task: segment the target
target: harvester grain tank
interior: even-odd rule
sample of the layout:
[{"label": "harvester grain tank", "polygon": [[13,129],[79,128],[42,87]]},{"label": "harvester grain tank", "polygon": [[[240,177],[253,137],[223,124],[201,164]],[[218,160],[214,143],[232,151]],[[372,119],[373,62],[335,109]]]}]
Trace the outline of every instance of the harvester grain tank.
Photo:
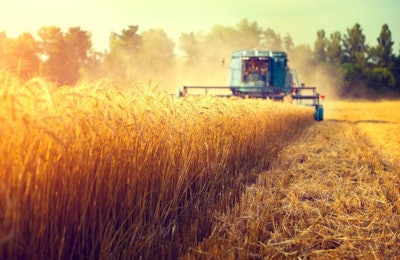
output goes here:
[{"label": "harvester grain tank", "polygon": [[207,94],[212,91],[217,91],[230,90],[228,95],[225,93],[217,96],[233,96],[253,98],[260,98],[278,100],[282,100],[287,99],[301,105],[307,105],[315,107],[314,119],[318,121],[323,121],[323,107],[320,101],[321,96],[317,92],[315,87],[308,87],[299,84],[296,72],[289,68],[287,54],[281,51],[250,49],[252,50],[237,50],[232,53],[230,68],[230,82],[229,86],[184,86],[182,91],[180,91],[180,96],[192,95],[192,91],[197,90],[196,94],[199,95],[199,90],[204,91],[200,94]]}]

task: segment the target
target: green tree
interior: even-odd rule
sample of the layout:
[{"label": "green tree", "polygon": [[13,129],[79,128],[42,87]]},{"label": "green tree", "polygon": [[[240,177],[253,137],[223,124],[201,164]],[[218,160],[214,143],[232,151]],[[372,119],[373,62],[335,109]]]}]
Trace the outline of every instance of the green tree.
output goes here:
[{"label": "green tree", "polygon": [[344,88],[343,77],[342,71],[340,67],[343,59],[342,41],[340,32],[336,31],[336,32],[330,34],[329,38],[326,42],[327,45],[326,50],[326,58],[327,62],[326,62],[324,67],[325,71],[329,77],[332,85],[335,89],[335,94],[343,93],[342,89]]},{"label": "green tree", "polygon": [[340,74],[344,81],[341,90],[341,96],[352,96],[357,97],[362,96],[365,91],[367,76],[368,72],[367,61],[367,55],[368,47],[365,42],[366,40],[365,36],[362,31],[361,25],[357,23],[351,28],[347,29],[347,34],[344,35],[343,44],[343,59],[342,64],[340,68]]},{"label": "green tree", "polygon": [[68,73],[65,69],[65,65],[67,61],[68,57],[66,53],[66,42],[63,34],[60,28],[55,26],[41,27],[38,33],[41,39],[40,44],[40,51],[41,57],[44,62],[43,71],[43,75],[51,80],[55,82],[59,85],[65,84],[66,83],[65,79]]},{"label": "green tree", "polygon": [[270,28],[266,29],[263,34],[264,39],[264,43],[263,45],[267,48],[273,50],[281,50],[283,49],[282,44],[282,39],[280,35]]},{"label": "green tree", "polygon": [[395,79],[395,85],[398,91],[400,91],[400,53],[399,51],[399,55],[393,59],[393,63],[392,72]]},{"label": "green tree", "polygon": [[376,90],[381,90],[385,87],[394,87],[395,85],[395,78],[391,71],[387,68],[383,67],[377,67],[370,70],[369,71],[367,77],[367,82],[368,86]]},{"label": "green tree", "polygon": [[39,64],[38,51],[38,44],[32,35],[28,33],[24,33],[18,37],[14,42],[12,52],[10,53],[13,58],[14,56],[14,61],[17,63],[15,68],[18,76],[23,79],[28,79],[34,76],[38,75]]},{"label": "green tree", "polygon": [[324,30],[320,30],[318,31],[317,32],[317,38],[315,42],[314,43],[314,58],[317,63],[323,63],[327,61],[327,40],[325,36],[325,32]]},{"label": "green tree", "polygon": [[305,44],[299,44],[301,45],[296,45],[293,50],[293,52],[289,58],[290,67],[294,69],[296,69],[297,73],[299,76],[300,83],[305,83],[310,81],[310,77],[309,76],[314,74],[315,72],[314,68],[315,69],[313,57],[313,52],[310,46]]},{"label": "green tree", "polygon": [[137,55],[142,44],[142,37],[138,33],[139,27],[130,25],[127,29],[122,30],[121,34],[119,34],[112,32],[110,36],[109,47],[110,45],[110,52],[106,55],[106,59],[110,59],[116,62],[116,66],[119,62],[123,62],[125,64],[131,64],[134,62]]},{"label": "green tree", "polygon": [[83,30],[79,27],[70,28],[66,34],[63,33],[59,27],[53,26],[39,28],[40,29],[38,33],[41,39],[40,44],[40,54],[44,63],[43,70],[43,75],[59,85],[74,85],[80,77],[80,69],[86,65],[89,61],[89,54],[92,50],[91,36],[89,32]]},{"label": "green tree", "polygon": [[327,54],[326,52],[328,62],[333,65],[338,66],[340,65],[343,59],[343,53],[341,41],[342,43],[342,41],[340,32],[336,31],[338,32],[335,32],[330,35],[330,39],[327,43]]},{"label": "green tree", "polygon": [[127,29],[123,29],[121,35],[118,35],[120,42],[122,48],[130,53],[134,54],[138,53],[142,43],[142,37],[138,34],[139,28],[139,26],[135,26],[131,25],[127,27],[129,28]]},{"label": "green tree", "polygon": [[344,80],[343,84],[341,87],[341,91],[340,95],[344,97],[348,97],[361,95],[361,93],[365,88],[365,82],[366,78],[363,67],[360,64],[347,62],[348,63],[343,63],[340,68],[341,74]]},{"label": "green tree", "polygon": [[213,63],[216,66],[221,66],[221,61],[230,56],[231,52],[236,49],[255,48],[259,47],[263,35],[263,31],[256,22],[250,22],[246,19],[242,19],[235,27],[219,25],[216,25],[212,27],[209,33],[205,34],[200,32],[196,33],[190,32],[192,33],[181,34],[179,45],[181,50],[183,51],[189,64],[200,66]]},{"label": "green tree", "polygon": [[[250,44],[246,39],[241,39],[240,35],[249,34],[249,42],[255,36],[250,32],[244,32],[245,28],[249,28],[247,22],[241,24],[241,29],[237,29],[233,27],[229,26],[215,25],[208,34],[204,35],[203,42],[201,46],[200,45],[204,64],[213,64],[219,66],[221,60],[225,57],[229,57],[232,50],[236,48],[244,48]],[[201,36],[201,34],[198,35]]]},{"label": "green tree", "polygon": [[28,79],[37,75],[38,75],[39,63],[40,61],[38,57],[38,44],[32,35],[28,33],[24,33],[15,39],[8,39],[5,33],[0,33],[0,63],[2,67],[22,79]]},{"label": "green tree", "polygon": [[170,69],[173,64],[174,58],[174,50],[175,44],[167,35],[162,29],[149,29],[151,30],[144,31],[141,35],[142,43],[139,50],[139,56],[140,68],[151,75],[155,75],[158,76],[166,73]]},{"label": "green tree", "polygon": [[294,49],[294,43],[292,38],[290,34],[288,32],[285,37],[283,39],[283,46],[285,51],[289,53],[292,53]]},{"label": "green tree", "polygon": [[344,48],[344,56],[345,62],[361,65],[363,68],[366,64],[366,56],[368,48],[366,44],[366,40],[365,36],[362,31],[360,24],[356,23],[353,27],[347,30],[347,35],[344,36],[343,44]]},{"label": "green tree", "polygon": [[391,71],[395,72],[394,64],[395,58],[392,52],[392,48],[394,43],[392,40],[391,33],[387,24],[383,24],[379,37],[377,39],[378,45],[374,47],[370,48],[369,53],[371,65],[367,73],[367,85],[372,88],[379,91],[386,87],[394,87],[396,84],[396,77]]},{"label": "green tree", "polygon": [[393,54],[393,46],[394,42],[392,40],[391,32],[387,24],[383,24],[379,37],[377,38],[378,44],[377,46],[370,49],[370,56],[373,63],[374,64],[375,64],[379,67],[385,68],[389,68],[390,69],[393,64],[394,55]]},{"label": "green tree", "polygon": [[[243,19],[238,23],[236,28],[237,32],[237,37],[235,41],[237,44],[238,48],[254,48],[259,46],[262,35],[262,30],[259,26],[257,22],[250,22],[246,19]],[[230,39],[233,40],[235,39]]]},{"label": "green tree", "polygon": [[197,63],[201,58],[202,52],[202,44],[203,46],[201,35],[199,38],[199,35],[194,33],[195,32],[191,32],[189,33],[183,33],[180,35],[179,42],[179,47],[183,52],[187,62],[189,65],[193,65]]},{"label": "green tree", "polygon": [[392,63],[393,55],[392,50],[394,42],[392,40],[391,32],[388,25],[384,24],[382,27],[380,35],[377,40],[381,49],[382,49],[381,57],[380,57],[378,65],[382,67],[386,67],[390,68],[390,67]]},{"label": "green tree", "polygon": [[257,22],[250,22],[246,19],[242,19],[235,27],[218,25],[213,26],[210,32],[204,38],[202,52],[202,56],[205,57],[205,63],[213,63],[219,67],[222,59],[230,56],[231,52],[236,49],[256,48],[259,46],[262,33],[262,29],[258,26]]},{"label": "green tree", "polygon": [[89,32],[81,30],[80,26],[69,29],[65,36],[65,52],[68,58],[65,62],[64,83],[72,85],[76,83],[80,77],[80,69],[81,69],[88,65],[90,57],[89,56],[92,50],[91,34]]},{"label": "green tree", "polygon": [[123,31],[119,34],[112,32],[110,36],[109,47],[110,45],[110,51],[105,54],[103,66],[103,70],[110,76],[124,84],[129,84],[137,79],[139,75],[136,75],[135,67],[140,66],[138,54],[142,44],[142,37],[138,33],[139,27],[131,25],[126,29],[121,30]]}]

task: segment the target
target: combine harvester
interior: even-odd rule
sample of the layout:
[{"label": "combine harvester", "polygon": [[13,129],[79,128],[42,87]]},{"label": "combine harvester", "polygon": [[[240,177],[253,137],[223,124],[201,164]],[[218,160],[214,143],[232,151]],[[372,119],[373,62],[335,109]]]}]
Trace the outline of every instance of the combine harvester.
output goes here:
[{"label": "combine harvester", "polygon": [[316,92],[316,87],[305,87],[303,84],[299,85],[296,72],[290,69],[287,64],[288,60],[286,53],[281,51],[259,50],[237,50],[232,53],[230,72],[230,86],[185,86],[179,92],[179,96],[183,97],[190,95],[212,95],[224,97],[228,97],[235,96],[239,97],[271,99],[274,100],[288,100],[300,105],[306,105],[315,107],[314,117],[316,121],[323,121],[324,111],[320,100],[325,98]]}]

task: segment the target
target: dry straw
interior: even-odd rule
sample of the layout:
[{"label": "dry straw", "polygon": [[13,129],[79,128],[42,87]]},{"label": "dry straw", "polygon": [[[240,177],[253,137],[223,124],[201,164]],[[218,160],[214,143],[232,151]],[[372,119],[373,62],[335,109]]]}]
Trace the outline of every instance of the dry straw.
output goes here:
[{"label": "dry straw", "polygon": [[[388,147],[393,151],[400,148],[399,135],[389,135],[386,130],[393,131],[393,125],[400,125],[400,119],[390,107],[399,106],[399,102],[377,103],[369,103],[367,107],[375,106],[376,111],[383,111],[377,116],[365,114],[364,103],[342,103],[337,106],[343,113],[332,107],[329,121],[306,129],[300,139],[288,145],[279,153],[270,170],[260,175],[255,185],[249,186],[237,205],[229,212],[216,215],[216,221],[211,236],[189,252],[186,258],[207,259],[238,259],[293,258],[302,259],[313,258],[346,259],[351,258],[372,259],[396,259],[400,254],[400,241],[399,237],[400,223],[398,217],[400,213],[400,191],[399,164],[391,159],[398,154],[389,155],[383,148]],[[383,145],[381,141],[384,138],[391,141]]]}]

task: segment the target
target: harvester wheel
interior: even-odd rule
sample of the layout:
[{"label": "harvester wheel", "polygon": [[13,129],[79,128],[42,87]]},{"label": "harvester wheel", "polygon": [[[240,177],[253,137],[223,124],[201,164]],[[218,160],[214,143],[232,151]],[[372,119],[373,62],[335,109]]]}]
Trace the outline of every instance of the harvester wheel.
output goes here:
[{"label": "harvester wheel", "polygon": [[322,105],[318,105],[317,107],[316,105],[316,110],[314,114],[314,117],[316,121],[323,121],[324,115],[324,110]]}]

